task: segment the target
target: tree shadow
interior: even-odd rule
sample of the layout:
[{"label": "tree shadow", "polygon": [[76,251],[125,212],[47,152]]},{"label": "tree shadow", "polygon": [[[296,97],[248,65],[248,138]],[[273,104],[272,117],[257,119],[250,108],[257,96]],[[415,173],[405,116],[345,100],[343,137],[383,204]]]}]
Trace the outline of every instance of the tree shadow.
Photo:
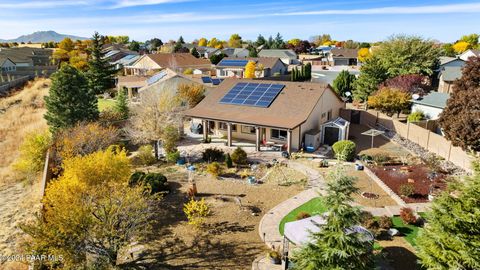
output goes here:
[{"label": "tree shadow", "polygon": [[389,265],[390,265],[395,269],[401,270],[405,269],[414,270],[421,270],[422,268],[418,263],[418,257],[411,251],[403,247],[395,246],[391,246],[383,248],[382,252],[386,257],[388,261]]}]

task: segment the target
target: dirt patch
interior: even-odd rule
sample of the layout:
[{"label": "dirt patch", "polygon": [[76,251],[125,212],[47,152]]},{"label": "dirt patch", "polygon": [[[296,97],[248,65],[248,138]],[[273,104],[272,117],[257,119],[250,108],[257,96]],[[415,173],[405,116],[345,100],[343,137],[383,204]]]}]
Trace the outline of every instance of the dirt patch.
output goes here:
[{"label": "dirt patch", "polygon": [[428,196],[431,191],[436,190],[443,190],[446,186],[445,180],[447,176],[445,174],[439,173],[432,174],[430,169],[424,165],[405,166],[374,166],[370,169],[394,192],[400,196],[400,187],[406,184],[410,184],[414,186],[414,195],[407,197],[402,197],[405,202],[410,203],[428,202]]},{"label": "dirt patch", "polygon": [[218,180],[206,175],[197,175],[195,180],[199,194],[197,198],[204,198],[211,208],[212,214],[207,218],[206,223],[202,229],[196,229],[187,223],[182,210],[183,204],[187,201],[186,192],[189,186],[186,172],[176,166],[175,173],[168,173],[166,169],[162,169],[174,189],[172,193],[165,197],[159,210],[158,217],[159,223],[154,235],[150,238],[144,250],[131,265],[143,265],[150,269],[250,269],[252,261],[259,255],[267,251],[267,247],[261,240],[258,233],[258,225],[262,216],[269,210],[281,202],[297,194],[303,190],[302,186],[294,185],[286,187],[270,183],[255,185],[247,184],[247,180],[235,179]]}]

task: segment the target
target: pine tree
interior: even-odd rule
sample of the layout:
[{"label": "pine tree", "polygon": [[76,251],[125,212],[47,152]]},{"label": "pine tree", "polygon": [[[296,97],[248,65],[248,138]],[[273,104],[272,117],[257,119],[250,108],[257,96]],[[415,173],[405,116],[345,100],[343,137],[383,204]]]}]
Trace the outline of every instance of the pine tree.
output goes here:
[{"label": "pine tree", "polygon": [[303,81],[305,81],[305,77],[306,79],[305,74],[306,74],[305,71],[305,65],[302,65],[301,70],[300,80]]},{"label": "pine tree", "polygon": [[361,72],[358,78],[355,83],[355,89],[353,92],[354,99],[360,101],[366,101],[370,95],[374,92],[378,90],[379,84],[388,79],[387,69],[383,67],[380,61],[381,60],[374,56],[373,57],[365,61],[360,70]]},{"label": "pine tree", "polygon": [[291,80],[293,81],[297,81],[297,69],[296,67],[292,69],[291,76]]},{"label": "pine tree", "polygon": [[464,67],[462,73],[462,77],[454,83],[453,92],[448,100],[445,108],[440,116],[439,123],[443,130],[447,139],[451,141],[453,145],[461,147],[466,150],[480,151],[480,126],[479,122],[480,116],[480,58],[476,57],[471,57]]},{"label": "pine tree", "polygon": [[116,99],[115,107],[115,111],[121,115],[122,119],[127,119],[129,115],[129,111],[127,95],[126,96],[124,89],[120,90],[118,95]]},{"label": "pine tree", "polygon": [[88,82],[89,90],[96,94],[101,94],[114,87],[114,75],[116,71],[112,65],[104,58],[105,54],[102,50],[103,42],[100,40],[102,39],[98,32],[95,32],[92,38],[91,58],[88,64],[88,70],[86,74]]},{"label": "pine tree", "polygon": [[456,183],[450,186],[448,190],[435,199],[432,204],[431,211],[427,216],[427,225],[419,233],[417,240],[418,251],[417,255],[420,259],[422,265],[427,269],[480,269],[480,173],[478,169],[473,177],[468,177],[465,181]]},{"label": "pine tree", "polygon": [[312,67],[311,63],[307,63],[305,67],[306,72],[305,76],[307,77],[305,79],[309,81],[312,79]]},{"label": "pine tree", "polygon": [[293,254],[294,269],[303,270],[352,269],[372,269],[373,263],[372,243],[367,241],[362,241],[364,237],[359,233],[349,233],[345,230],[360,223],[360,212],[359,208],[351,206],[353,200],[352,195],[357,189],[354,184],[356,178],[347,176],[343,168],[339,167],[329,175],[327,186],[327,195],[324,202],[329,206],[330,211],[327,220],[327,224],[321,227],[320,231],[311,235],[313,241],[301,247],[300,250]]},{"label": "pine tree", "polygon": [[200,55],[197,49],[195,48],[197,47],[193,47],[191,51],[191,53],[194,57],[199,58],[200,58]]},{"label": "pine tree", "polygon": [[335,79],[332,86],[337,94],[343,97],[345,97],[345,93],[350,92],[351,94],[354,88],[354,83],[356,79],[355,75],[351,74],[346,70],[342,70],[339,74]]},{"label": "pine tree", "polygon": [[87,81],[84,75],[75,68],[65,63],[57,72],[52,75],[52,84],[49,91],[49,95],[45,97],[45,101],[47,110],[45,117],[50,128],[53,133],[59,129],[72,127],[79,122],[86,121],[93,121],[97,119],[99,115],[97,104],[97,99],[93,92],[89,90]]},{"label": "pine tree", "polygon": [[180,36],[177,42],[177,43],[184,44],[185,44],[185,42],[183,38],[183,36]]}]

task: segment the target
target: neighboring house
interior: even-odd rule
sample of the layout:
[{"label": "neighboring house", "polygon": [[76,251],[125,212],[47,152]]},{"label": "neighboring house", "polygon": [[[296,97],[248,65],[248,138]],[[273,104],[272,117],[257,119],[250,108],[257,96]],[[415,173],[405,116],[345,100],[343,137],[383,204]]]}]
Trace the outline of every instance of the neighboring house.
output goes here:
[{"label": "neighboring house", "polygon": [[459,57],[461,59],[465,61],[469,61],[467,60],[471,57],[480,57],[480,50],[470,49],[462,53]]},{"label": "neighboring house", "polygon": [[446,107],[447,101],[450,95],[447,93],[432,92],[418,99],[411,99],[412,105],[412,109],[411,107],[412,112],[417,111],[422,111],[426,118],[430,120],[434,120],[438,119],[444,108]]},{"label": "neighboring house", "polygon": [[292,50],[288,49],[263,49],[265,50],[261,50],[258,54],[258,57],[271,57],[280,58],[280,59],[284,64],[289,65],[293,64],[297,64],[300,62],[296,59],[298,58],[296,53]]},{"label": "neighboring house", "polygon": [[127,50],[111,50],[105,54],[103,58],[107,60],[111,63],[115,62],[123,58],[128,55],[138,55],[138,52]]},{"label": "neighboring house", "polygon": [[168,90],[173,90],[177,92],[180,85],[185,84],[191,84],[200,85],[204,86],[207,92],[213,88],[211,84],[204,84],[200,78],[191,77],[187,75],[180,74],[169,69],[166,69],[149,78],[147,81],[147,85],[139,89],[139,95],[141,96],[146,93],[155,92],[159,93],[160,92]]},{"label": "neighboring house", "polygon": [[305,134],[316,134],[315,138],[322,138],[330,142],[338,140],[338,135],[331,131],[319,136],[323,126],[338,117],[340,109],[345,107],[344,102],[339,98],[328,84],[289,82],[282,82],[262,80],[232,79],[226,79],[222,84],[208,95],[195,107],[186,111],[185,116],[192,118],[192,122],[202,120],[204,138],[208,132],[227,137],[227,145],[232,146],[232,139],[254,141],[256,145],[256,150],[260,151],[261,144],[269,145],[274,144],[289,152],[299,150],[302,146]]},{"label": "neighboring house", "polygon": [[197,47],[197,50],[200,55],[205,58],[209,58],[214,55],[222,53],[220,49],[218,49],[210,47],[199,47],[201,46]]},{"label": "neighboring house", "polygon": [[0,73],[5,73],[12,72],[16,70],[16,66],[15,63],[8,58],[4,56],[0,55]]},{"label": "neighboring house", "polygon": [[132,75],[139,75],[143,76],[148,75],[152,75],[161,70],[168,68],[180,73],[189,68],[203,71],[207,73],[211,70],[212,66],[211,62],[207,59],[197,58],[189,53],[160,53],[156,54],[150,54],[142,55],[139,59],[129,66],[125,66],[125,74]]},{"label": "neighboring house", "polygon": [[444,66],[439,72],[439,79],[438,92],[443,93],[452,93],[453,89],[453,84],[455,80],[461,78],[462,74],[462,66]]},{"label": "neighboring house", "polygon": [[50,49],[36,48],[24,47],[19,48],[0,48],[0,55],[8,58],[15,63],[17,68],[20,67],[45,66],[51,65],[51,56],[53,51]]},{"label": "neighboring house", "polygon": [[231,58],[245,58],[249,57],[249,50],[244,48],[224,48],[226,49],[222,49],[222,53],[226,55]]},{"label": "neighboring house", "polygon": [[257,67],[256,76],[257,78],[270,77],[276,74],[284,75],[288,71],[288,67],[278,58],[269,58],[266,57],[262,58],[223,58],[216,66],[216,73],[217,77],[223,78],[230,77],[243,78],[245,73],[245,67],[250,60],[256,63],[256,69]]},{"label": "neighboring house", "polygon": [[329,55],[328,54],[328,59],[329,61],[332,66],[356,66],[358,63],[358,49],[333,48],[332,48]]},{"label": "neighboring house", "polygon": [[125,66],[129,66],[131,65],[140,58],[140,55],[130,54],[131,55],[127,55],[122,58],[117,60],[117,61],[112,62],[112,65],[114,65],[116,70],[120,70],[124,68]]},{"label": "neighboring house", "polygon": [[127,76],[121,76],[117,77],[117,83],[116,81],[117,89],[119,90],[123,89],[127,90],[129,100],[130,99],[131,99],[137,96],[138,96],[139,89],[143,87],[148,85],[148,82],[147,82],[150,77],[146,76],[136,75],[131,75]]},{"label": "neighboring house", "polygon": [[447,67],[462,67],[465,65],[465,61],[457,57],[449,57],[443,56],[439,58],[440,62],[439,70],[442,70],[442,68]]}]

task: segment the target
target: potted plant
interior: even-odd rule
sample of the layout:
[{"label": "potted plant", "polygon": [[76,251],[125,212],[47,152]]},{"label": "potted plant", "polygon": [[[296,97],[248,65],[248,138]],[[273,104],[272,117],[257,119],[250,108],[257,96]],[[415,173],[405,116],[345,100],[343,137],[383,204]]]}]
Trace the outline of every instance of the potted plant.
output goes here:
[{"label": "potted plant", "polygon": [[267,254],[270,259],[270,260],[272,264],[276,264],[277,265],[281,263],[281,256],[279,252],[275,250],[271,250],[273,251],[268,252],[268,254]]}]

